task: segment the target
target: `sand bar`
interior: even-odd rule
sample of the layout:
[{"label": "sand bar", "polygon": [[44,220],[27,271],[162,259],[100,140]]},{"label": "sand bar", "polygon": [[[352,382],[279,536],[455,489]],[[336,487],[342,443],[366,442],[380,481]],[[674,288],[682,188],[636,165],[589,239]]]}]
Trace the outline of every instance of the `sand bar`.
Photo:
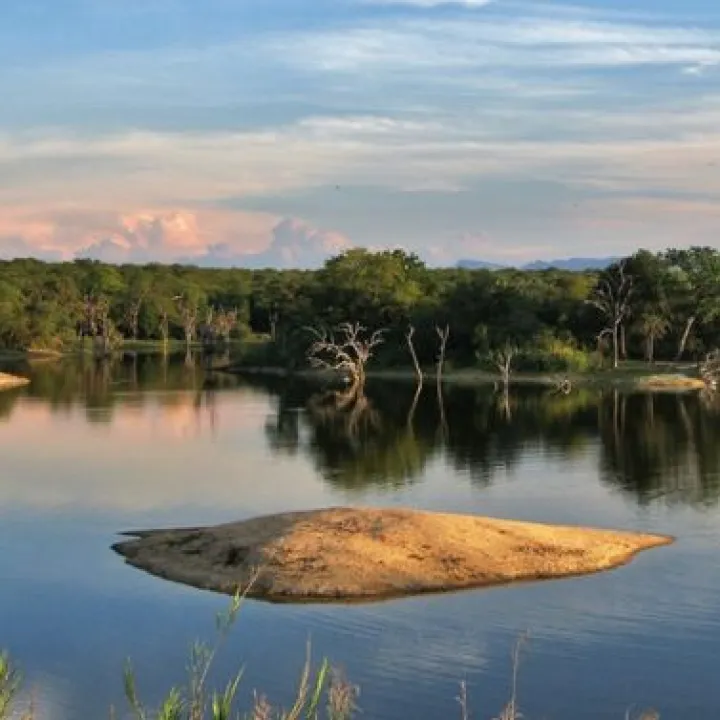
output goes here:
[{"label": "sand bar", "polygon": [[274,601],[310,601],[369,600],[504,584],[512,582],[567,577],[610,569],[629,562],[637,552],[673,542],[671,537],[576,527],[538,524],[473,516],[425,512],[407,509],[361,508],[357,507],[277,514],[213,527],[139,531],[124,534],[134,538],[112,546],[130,564],[158,576],[197,587],[232,594],[256,577],[248,595]]}]

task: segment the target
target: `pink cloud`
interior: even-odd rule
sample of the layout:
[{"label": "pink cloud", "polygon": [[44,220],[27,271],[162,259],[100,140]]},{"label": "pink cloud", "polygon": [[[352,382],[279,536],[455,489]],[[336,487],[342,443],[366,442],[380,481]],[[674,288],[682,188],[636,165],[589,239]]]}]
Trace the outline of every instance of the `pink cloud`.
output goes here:
[{"label": "pink cloud", "polygon": [[76,257],[88,257],[116,263],[129,262],[180,262],[207,265],[233,265],[310,266],[321,264],[327,257],[350,247],[350,241],[340,233],[319,229],[297,218],[281,218],[268,213],[204,209],[147,209],[133,212],[121,213],[81,209],[74,207],[57,207],[40,212],[21,208],[0,210],[0,257],[36,256],[41,258],[70,260]]}]

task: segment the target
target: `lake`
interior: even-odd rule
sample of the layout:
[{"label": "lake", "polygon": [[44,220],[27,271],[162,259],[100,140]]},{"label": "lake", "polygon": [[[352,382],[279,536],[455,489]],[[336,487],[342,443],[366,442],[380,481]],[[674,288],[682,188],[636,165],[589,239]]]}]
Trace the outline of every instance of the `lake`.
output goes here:
[{"label": "lake", "polygon": [[510,695],[513,644],[524,631],[530,634],[521,654],[517,697],[525,717],[559,720],[625,718],[628,708],[655,707],[666,718],[708,718],[720,716],[716,661],[720,656],[720,506],[720,411],[695,396],[625,394],[578,390],[565,397],[539,387],[498,396],[491,388],[447,388],[440,405],[432,382],[416,400],[412,384],[369,384],[367,411],[357,418],[339,418],[319,411],[313,399],[321,389],[295,381],[248,379],[204,372],[180,361],[128,356],[108,364],[86,360],[34,366],[30,387],[0,395],[0,642],[23,667],[42,719],[59,720],[106,718],[111,704],[123,718],[122,668],[131,657],[141,693],[151,706],[173,684],[182,681],[192,641],[213,638],[215,614],[228,606],[228,598],[164,581],[127,566],[109,547],[125,529],[225,522],[271,512],[344,504],[399,506],[672,534],[676,544],[641,554],[631,564],[610,572],[580,578],[360,605],[292,605],[247,602],[215,668],[222,681],[244,664],[243,699],[257,689],[278,703],[289,702],[310,641],[314,658],[327,657],[359,686],[362,718],[459,718],[459,683],[466,680],[472,717],[484,720],[497,716]]}]

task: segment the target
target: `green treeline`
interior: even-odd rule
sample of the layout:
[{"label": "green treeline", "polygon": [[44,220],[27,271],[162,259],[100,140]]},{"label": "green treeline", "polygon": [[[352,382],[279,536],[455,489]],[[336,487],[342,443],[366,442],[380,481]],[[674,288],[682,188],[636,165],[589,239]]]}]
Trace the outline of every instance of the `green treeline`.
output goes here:
[{"label": "green treeline", "polygon": [[414,342],[421,364],[432,365],[438,351],[438,329],[450,327],[446,358],[450,367],[467,367],[482,364],[493,350],[511,346],[517,350],[515,367],[539,370],[581,370],[601,361],[695,358],[720,346],[720,253],[713,248],[694,248],[656,253],[641,251],[601,272],[429,269],[414,255],[397,250],[377,253],[356,249],[331,259],[317,271],[220,269],[158,264],[114,266],[87,260],[56,264],[27,259],[0,262],[0,348],[73,350],[79,338],[103,336],[114,346],[128,340],[192,342],[205,339],[240,340],[260,335],[268,337],[267,344],[247,343],[247,361],[288,366],[302,365],[309,338],[308,327],[331,327],[343,322],[359,322],[370,330],[387,328],[386,341],[378,350],[376,362],[389,367],[410,364],[405,335],[409,325],[415,327]]}]

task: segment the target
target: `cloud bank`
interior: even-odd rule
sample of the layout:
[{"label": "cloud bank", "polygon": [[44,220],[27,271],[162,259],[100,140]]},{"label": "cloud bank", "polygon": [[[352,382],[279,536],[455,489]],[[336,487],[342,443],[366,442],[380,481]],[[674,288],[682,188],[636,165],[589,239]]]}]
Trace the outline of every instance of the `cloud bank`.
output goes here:
[{"label": "cloud bank", "polygon": [[[287,0],[271,0],[249,15],[244,4],[213,0],[211,16],[185,0],[176,0],[171,23],[160,4],[129,7],[72,2],[72,12],[59,18],[68,42],[54,41],[18,18],[0,28],[0,91],[10,99],[0,119],[0,254],[71,258],[80,255],[125,261],[154,260],[233,264],[236,257],[252,263],[316,263],[331,249],[348,245],[403,246],[427,256],[455,260],[471,251],[510,261],[573,254],[579,244],[590,244],[605,256],[656,244],[717,243],[715,206],[720,200],[720,17],[705,13],[699,0],[689,0],[674,17],[661,15],[647,0],[631,0],[623,10],[559,3],[420,0],[355,0],[311,6]],[[96,31],[79,44],[70,41],[91,25]]]},{"label": "cloud bank", "polygon": [[56,210],[40,217],[22,213],[0,221],[0,258],[33,256],[49,260],[68,260],[86,258],[117,264],[158,262],[192,264],[201,266],[307,268],[319,267],[327,258],[351,247],[350,241],[340,233],[318,229],[297,218],[277,218],[267,214],[218,211],[160,210],[146,210],[141,213],[117,215],[110,212],[85,212],[77,210]]}]

